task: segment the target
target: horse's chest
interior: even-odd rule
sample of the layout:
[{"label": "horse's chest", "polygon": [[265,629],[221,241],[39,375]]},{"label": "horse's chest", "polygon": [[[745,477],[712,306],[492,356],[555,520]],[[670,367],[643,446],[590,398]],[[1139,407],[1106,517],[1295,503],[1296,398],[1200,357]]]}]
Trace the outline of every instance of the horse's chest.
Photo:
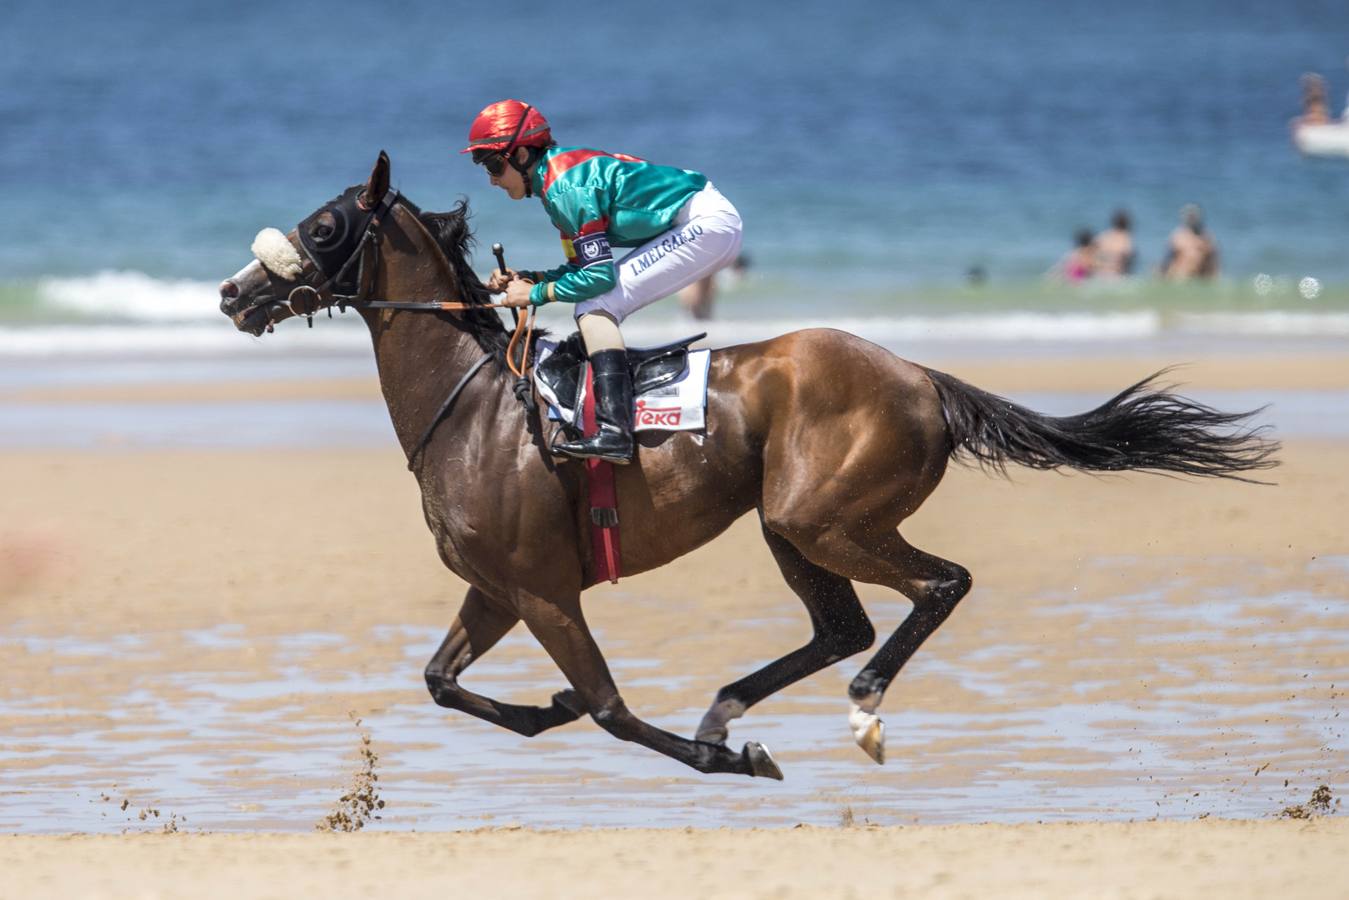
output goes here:
[{"label": "horse's chest", "polygon": [[486,532],[489,523],[476,521],[464,506],[446,504],[444,496],[424,498],[424,510],[428,526],[436,540],[438,551],[445,565],[458,576],[474,583],[479,583],[485,573],[483,562],[490,557],[491,539]]}]

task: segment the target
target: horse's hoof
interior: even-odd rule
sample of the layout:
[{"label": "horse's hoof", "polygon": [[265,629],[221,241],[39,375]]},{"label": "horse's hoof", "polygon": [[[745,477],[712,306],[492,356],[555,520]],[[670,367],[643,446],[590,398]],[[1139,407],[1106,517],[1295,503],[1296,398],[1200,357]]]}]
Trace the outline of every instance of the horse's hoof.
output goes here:
[{"label": "horse's hoof", "polygon": [[757,742],[746,742],[743,753],[748,762],[753,776],[770,778],[781,781],[783,777],[781,770],[772,758],[767,747]]},{"label": "horse's hoof", "polygon": [[867,712],[854,705],[849,717],[849,721],[856,743],[878,764],[883,765],[885,760],[884,743],[884,722],[874,713]]}]

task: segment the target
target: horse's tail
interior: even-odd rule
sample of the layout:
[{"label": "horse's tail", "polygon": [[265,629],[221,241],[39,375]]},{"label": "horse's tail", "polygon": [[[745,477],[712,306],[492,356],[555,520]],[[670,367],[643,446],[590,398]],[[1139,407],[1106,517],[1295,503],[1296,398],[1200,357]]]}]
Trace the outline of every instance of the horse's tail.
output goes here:
[{"label": "horse's tail", "polygon": [[1239,474],[1274,467],[1279,444],[1263,436],[1270,426],[1252,427],[1249,423],[1263,408],[1241,413],[1225,413],[1155,386],[1164,369],[1132,385],[1098,407],[1080,415],[1057,417],[1041,414],[967,384],[948,374],[926,369],[941,401],[952,445],[951,457],[967,455],[983,466],[1002,472],[1009,462],[1037,469],[1070,468],[1089,471],[1147,470],[1197,476],[1227,477],[1252,482]]}]

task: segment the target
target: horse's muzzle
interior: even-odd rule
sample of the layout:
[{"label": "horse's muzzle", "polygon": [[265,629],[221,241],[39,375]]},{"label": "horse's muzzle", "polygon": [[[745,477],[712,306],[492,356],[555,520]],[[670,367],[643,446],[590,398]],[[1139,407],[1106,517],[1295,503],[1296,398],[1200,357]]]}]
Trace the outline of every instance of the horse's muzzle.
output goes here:
[{"label": "horse's muzzle", "polygon": [[234,305],[237,301],[240,294],[240,290],[237,284],[232,281],[227,279],[220,284],[219,291],[221,298],[220,308],[222,313],[228,316],[232,316],[234,312]]},{"label": "horse's muzzle", "polygon": [[269,277],[262,265],[255,260],[243,269],[221,283],[219,288],[221,312],[232,320],[239,330],[259,335],[269,322],[278,317],[273,315],[272,307],[280,305],[273,292]]}]

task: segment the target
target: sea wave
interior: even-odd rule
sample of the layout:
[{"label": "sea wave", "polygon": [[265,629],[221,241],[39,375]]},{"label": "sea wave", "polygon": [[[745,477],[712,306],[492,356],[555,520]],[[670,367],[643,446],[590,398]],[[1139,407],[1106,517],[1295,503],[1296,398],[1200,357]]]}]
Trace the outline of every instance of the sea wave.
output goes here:
[{"label": "sea wave", "polygon": [[[706,343],[717,346],[760,340],[804,328],[831,328],[850,332],[882,345],[900,349],[918,343],[960,346],[1050,344],[1128,343],[1166,337],[1231,338],[1264,337],[1334,339],[1349,335],[1349,313],[1263,312],[1181,314],[1146,311],[1111,313],[1047,313],[1025,311],[979,315],[727,319],[701,323],[670,315],[650,316],[623,324],[626,337],[633,346],[658,344],[695,329],[708,331]],[[320,318],[312,330],[299,321],[282,322],[274,334],[255,339],[241,334],[217,312],[205,322],[122,323],[0,326],[0,358],[141,355],[176,358],[196,354],[229,355],[264,352],[369,353],[370,337],[357,317]],[[561,334],[571,330],[570,310],[557,306],[545,308],[539,324]]]},{"label": "sea wave", "polygon": [[219,283],[182,279],[161,279],[136,271],[103,271],[90,276],[41,279],[36,286],[36,297],[40,306],[92,319],[183,322],[202,321],[219,317]]},{"label": "sea wave", "polygon": [[82,325],[0,328],[0,358],[27,358],[77,356],[128,356],[174,358],[202,355],[233,355],[258,351],[260,343],[274,350],[310,352],[370,352],[369,333],[358,323],[342,323],[337,327],[306,329],[299,323],[288,323],[264,338],[253,338],[239,333],[217,313],[218,325]]}]

